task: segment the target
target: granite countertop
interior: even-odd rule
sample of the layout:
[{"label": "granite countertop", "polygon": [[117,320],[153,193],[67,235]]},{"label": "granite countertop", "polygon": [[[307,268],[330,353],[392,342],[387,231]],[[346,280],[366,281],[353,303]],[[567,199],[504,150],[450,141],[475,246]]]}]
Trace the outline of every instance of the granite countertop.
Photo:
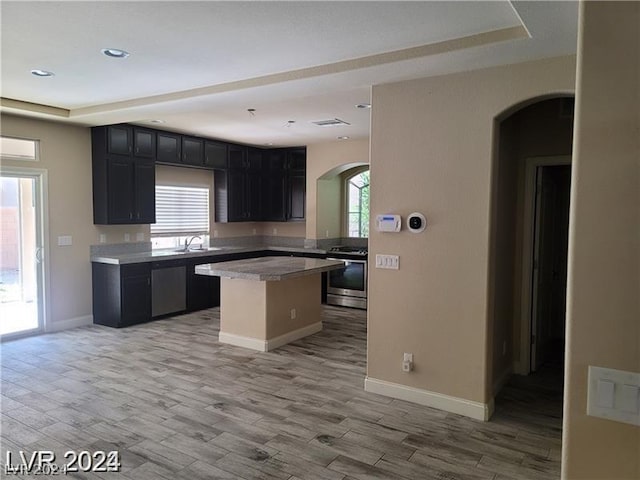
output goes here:
[{"label": "granite countertop", "polygon": [[199,265],[195,268],[195,274],[261,281],[280,280],[304,276],[319,273],[344,267],[344,263],[340,261],[295,257],[264,257],[258,258]]},{"label": "granite countertop", "polygon": [[255,246],[243,247],[226,246],[222,247],[213,247],[201,249],[195,249],[184,252],[172,249],[162,250],[155,250],[133,253],[95,255],[91,256],[91,262],[119,265],[150,262],[157,261],[220,255],[247,252],[254,252],[267,250],[308,253],[311,254],[325,254],[326,250],[298,247],[287,247]]}]

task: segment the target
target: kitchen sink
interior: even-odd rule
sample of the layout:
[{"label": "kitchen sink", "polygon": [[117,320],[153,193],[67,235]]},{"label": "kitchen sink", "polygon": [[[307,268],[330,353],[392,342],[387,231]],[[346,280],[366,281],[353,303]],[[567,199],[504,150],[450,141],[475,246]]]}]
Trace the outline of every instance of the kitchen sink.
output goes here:
[{"label": "kitchen sink", "polygon": [[207,247],[205,248],[191,248],[186,250],[183,248],[173,250],[174,252],[183,253],[191,253],[200,252],[215,251],[223,249],[220,247]]}]

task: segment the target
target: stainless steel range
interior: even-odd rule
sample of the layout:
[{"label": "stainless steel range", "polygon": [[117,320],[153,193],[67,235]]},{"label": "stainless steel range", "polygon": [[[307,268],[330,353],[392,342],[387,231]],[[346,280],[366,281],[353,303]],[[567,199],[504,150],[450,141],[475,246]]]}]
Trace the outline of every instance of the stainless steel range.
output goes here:
[{"label": "stainless steel range", "polygon": [[367,309],[367,267],[368,249],[365,247],[336,246],[329,249],[328,254],[328,259],[333,260],[339,260],[345,262],[345,268],[336,270],[330,271],[328,275],[327,294],[327,303],[330,304],[363,309]]}]

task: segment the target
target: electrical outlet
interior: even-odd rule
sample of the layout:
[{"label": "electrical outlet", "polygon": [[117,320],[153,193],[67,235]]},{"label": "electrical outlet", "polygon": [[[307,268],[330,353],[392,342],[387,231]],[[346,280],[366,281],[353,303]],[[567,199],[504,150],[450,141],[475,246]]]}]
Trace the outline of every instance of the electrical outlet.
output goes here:
[{"label": "electrical outlet", "polygon": [[325,234],[326,238],[329,238],[329,230],[326,230]]},{"label": "electrical outlet", "polygon": [[138,233],[136,233],[136,241],[140,242],[144,241],[145,237],[144,238],[144,233],[140,232]]},{"label": "electrical outlet", "polygon": [[131,237],[129,233],[125,233],[124,236],[124,240],[125,242],[129,242]]},{"label": "electrical outlet", "polygon": [[213,233],[214,238],[217,238],[218,236],[218,231],[216,230],[214,230]]},{"label": "electrical outlet", "polygon": [[106,243],[106,234],[100,234],[99,237],[99,243],[103,244]]},{"label": "electrical outlet", "polygon": [[255,235],[256,235],[257,232],[255,228],[252,229],[252,234]]},{"label": "electrical outlet", "polygon": [[402,371],[406,373],[413,371],[413,354],[411,353],[403,353]]},{"label": "electrical outlet", "polygon": [[278,232],[277,228],[273,228],[273,234],[274,236],[278,234]]},{"label": "electrical outlet", "polygon": [[296,319],[296,309],[294,308],[293,307],[290,311],[290,315],[291,319]]}]

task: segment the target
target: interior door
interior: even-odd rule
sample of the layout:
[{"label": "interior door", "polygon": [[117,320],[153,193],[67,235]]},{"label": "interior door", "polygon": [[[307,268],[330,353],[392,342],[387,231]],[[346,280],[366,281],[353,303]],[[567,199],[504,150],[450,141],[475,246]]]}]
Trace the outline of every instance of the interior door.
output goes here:
[{"label": "interior door", "polygon": [[564,350],[564,340],[566,305],[566,288],[570,178],[570,165],[538,167],[537,171],[534,240],[534,258],[532,312],[532,344],[531,367],[533,371],[538,370],[544,363],[560,361]]},{"label": "interior door", "polygon": [[4,338],[12,336],[38,332],[43,329],[43,239],[42,212],[41,202],[42,194],[42,180],[40,175],[7,174],[3,172],[1,178],[1,193],[2,227],[0,231],[1,252],[0,261],[0,335]]}]

